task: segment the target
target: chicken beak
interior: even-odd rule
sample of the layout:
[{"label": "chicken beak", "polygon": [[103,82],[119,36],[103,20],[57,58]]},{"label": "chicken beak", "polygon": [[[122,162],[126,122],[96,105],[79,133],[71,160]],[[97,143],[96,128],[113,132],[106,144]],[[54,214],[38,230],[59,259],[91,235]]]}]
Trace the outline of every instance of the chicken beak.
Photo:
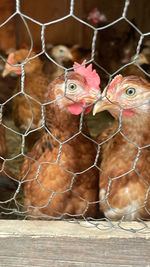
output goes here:
[{"label": "chicken beak", "polygon": [[17,74],[15,75],[21,74],[21,68],[16,66],[12,66],[6,63],[5,67],[1,75],[2,75],[3,79],[4,78],[9,74],[12,73]]},{"label": "chicken beak", "polygon": [[71,61],[73,58],[73,57],[71,53],[71,52],[68,53],[68,57]]},{"label": "chicken beak", "polygon": [[103,99],[97,102],[94,106],[93,111],[93,115],[95,115],[95,114],[103,111],[108,110],[112,108],[113,105],[114,107],[113,103],[109,102],[107,98],[105,96]]},{"label": "chicken beak", "polygon": [[[136,59],[136,63],[138,63],[140,65],[145,64],[149,64],[149,63],[146,57],[143,53],[140,53]],[[131,61],[133,61],[135,56],[133,56],[132,58],[131,56]]]},{"label": "chicken beak", "polygon": [[7,76],[11,71],[10,69],[6,68],[5,68],[2,73],[2,76],[3,78]]}]

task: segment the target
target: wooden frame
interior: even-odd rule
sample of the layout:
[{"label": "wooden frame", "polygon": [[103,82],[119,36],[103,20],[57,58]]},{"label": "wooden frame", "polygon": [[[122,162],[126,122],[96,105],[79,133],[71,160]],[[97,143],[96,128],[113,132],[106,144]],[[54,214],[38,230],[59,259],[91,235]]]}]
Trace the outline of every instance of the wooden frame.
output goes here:
[{"label": "wooden frame", "polygon": [[[30,221],[0,220],[0,266],[14,267],[21,266],[66,266],[82,266],[99,267],[112,266],[110,267],[123,266],[150,267],[150,222],[146,223],[148,227],[143,230],[138,230],[144,225],[134,222],[121,224],[127,231],[120,228],[113,221],[113,227],[107,227],[109,223],[103,222],[100,228],[86,222],[82,222],[81,224],[58,221]],[[16,47],[16,42],[19,47],[26,38],[27,34],[21,24],[17,23],[19,18],[11,20],[0,29],[0,36],[2,49],[6,50],[12,47]],[[134,0],[129,11],[129,17],[134,9],[139,16],[137,16],[141,31],[143,31],[143,25],[147,25],[145,31],[149,31],[149,17],[150,5],[147,5],[147,0],[142,0],[136,6]],[[15,11],[15,0],[0,0],[1,19],[0,23],[4,23]],[[87,28],[82,25],[84,30],[82,30],[79,36],[75,37],[73,29],[73,36],[67,40],[71,45],[78,41],[80,44],[88,47],[91,42],[87,40],[88,37]],[[61,42],[65,42],[64,32],[61,31],[61,24],[60,31],[49,35],[48,42],[60,42],[60,33],[61,35]],[[24,7],[23,11],[28,14],[28,10],[39,13],[38,8],[34,9],[35,3],[29,1],[27,7],[24,0],[23,3]],[[79,3],[83,1],[76,1],[80,7],[76,9],[89,12],[92,1],[87,1],[86,7]],[[45,3],[52,4],[57,7],[57,12],[62,10],[63,4],[58,5],[59,0],[53,1],[46,0]],[[53,8],[47,8],[42,12],[47,14],[43,19],[47,21],[51,19],[50,12],[53,13]],[[40,32],[41,28],[37,31],[34,30],[35,25],[32,26],[34,31],[36,43],[40,43],[41,37]],[[96,4],[99,3],[104,7],[106,0],[98,1],[94,0]],[[114,9],[113,13],[110,7],[110,16],[115,12],[118,18],[118,9]],[[41,0],[37,0],[36,5],[41,7]],[[76,22],[74,22],[73,27],[77,27]],[[131,231],[131,229],[137,230],[137,232]],[[104,8],[108,9],[108,5]],[[142,9],[142,17],[140,15]],[[86,33],[87,38],[84,37]]]},{"label": "wooden frame", "polygon": [[[114,267],[119,266],[131,266],[150,267],[150,222],[146,222],[148,227],[138,232],[125,231],[119,228],[116,223],[113,222],[113,228],[108,228],[108,223],[103,221],[102,225],[103,229],[99,229],[93,225],[87,222],[81,222],[81,224],[72,222],[54,221],[30,221],[0,220],[0,266],[39,266],[43,267],[50,266],[62,266],[66,267],[71,266],[80,266],[101,267],[110,266]],[[132,222],[130,223],[122,223],[122,226],[128,229],[139,229],[139,222]]]}]

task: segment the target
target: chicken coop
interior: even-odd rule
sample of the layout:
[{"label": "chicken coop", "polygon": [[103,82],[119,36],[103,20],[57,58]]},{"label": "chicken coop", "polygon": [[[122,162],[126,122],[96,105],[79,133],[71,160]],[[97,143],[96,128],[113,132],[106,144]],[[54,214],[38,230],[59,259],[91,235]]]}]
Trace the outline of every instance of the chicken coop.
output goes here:
[{"label": "chicken coop", "polygon": [[1,266],[146,266],[150,266],[149,250],[150,240],[150,142],[149,138],[150,90],[150,2],[146,0],[40,0],[33,1],[16,0],[0,0],[0,146],[0,216]]}]

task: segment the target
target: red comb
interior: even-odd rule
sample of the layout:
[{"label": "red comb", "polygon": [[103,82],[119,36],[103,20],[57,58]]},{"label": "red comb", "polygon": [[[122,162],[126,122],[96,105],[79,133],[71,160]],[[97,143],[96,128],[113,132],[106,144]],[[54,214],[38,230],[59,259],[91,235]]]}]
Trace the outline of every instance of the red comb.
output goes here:
[{"label": "red comb", "polygon": [[121,82],[121,81],[123,77],[120,73],[119,75],[115,76],[113,80],[111,82],[108,88],[108,91],[112,91],[115,86],[120,82]]},{"label": "red comb", "polygon": [[93,70],[92,72],[92,64],[86,67],[85,65],[86,61],[85,59],[81,65],[75,62],[73,66],[74,67],[81,66],[79,67],[74,69],[74,71],[82,76],[84,76],[88,84],[89,88],[92,88],[96,90],[100,90],[100,86],[99,88],[100,82],[100,78],[98,74],[97,75],[96,70]]}]

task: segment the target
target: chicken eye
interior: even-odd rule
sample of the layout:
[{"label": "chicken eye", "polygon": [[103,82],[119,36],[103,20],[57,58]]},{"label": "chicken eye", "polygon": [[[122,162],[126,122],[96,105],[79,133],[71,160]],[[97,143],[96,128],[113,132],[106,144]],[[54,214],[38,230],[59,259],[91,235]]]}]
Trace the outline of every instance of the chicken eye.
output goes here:
[{"label": "chicken eye", "polygon": [[19,61],[18,60],[17,64],[21,64],[23,62]]},{"label": "chicken eye", "polygon": [[126,94],[129,96],[131,96],[135,95],[136,91],[136,89],[134,88],[129,88],[126,90]]},{"label": "chicken eye", "polygon": [[71,83],[68,85],[68,89],[71,91],[74,91],[77,87],[77,85],[73,83]]}]

